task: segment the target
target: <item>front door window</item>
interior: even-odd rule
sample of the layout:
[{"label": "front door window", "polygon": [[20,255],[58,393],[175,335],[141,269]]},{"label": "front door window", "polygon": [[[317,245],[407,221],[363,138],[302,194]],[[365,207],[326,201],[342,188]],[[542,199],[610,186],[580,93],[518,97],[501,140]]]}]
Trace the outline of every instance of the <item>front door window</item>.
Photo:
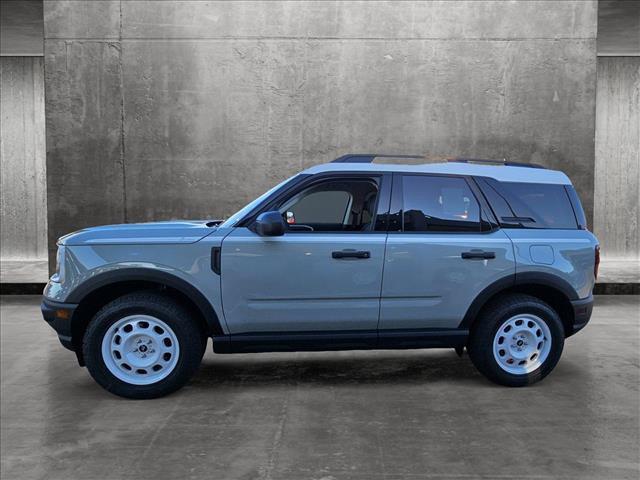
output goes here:
[{"label": "front door window", "polygon": [[354,180],[335,180],[323,182],[309,187],[298,193],[283,203],[279,209],[291,231],[310,232],[354,232],[371,230],[374,221],[378,190],[376,183],[370,180],[352,179]]}]

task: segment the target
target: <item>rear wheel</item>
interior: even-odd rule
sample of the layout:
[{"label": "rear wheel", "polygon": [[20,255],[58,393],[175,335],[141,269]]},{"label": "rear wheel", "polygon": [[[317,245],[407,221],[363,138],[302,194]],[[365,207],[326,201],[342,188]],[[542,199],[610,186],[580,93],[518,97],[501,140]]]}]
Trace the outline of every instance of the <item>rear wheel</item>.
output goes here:
[{"label": "rear wheel", "polygon": [[551,372],[560,358],[564,343],[564,329],[558,314],[546,303],[534,297],[521,294],[513,294],[500,298],[485,308],[474,324],[469,341],[469,355],[476,368],[488,378],[499,384],[509,386],[525,386],[539,381]]},{"label": "rear wheel", "polygon": [[197,322],[188,311],[171,299],[153,292],[137,292],[116,299],[100,310],[92,320],[84,336],[83,351],[87,367],[91,375],[99,384],[112,393],[129,398],[151,398],[163,396],[178,389],[186,383],[197,369],[200,363],[206,338],[202,334]]}]

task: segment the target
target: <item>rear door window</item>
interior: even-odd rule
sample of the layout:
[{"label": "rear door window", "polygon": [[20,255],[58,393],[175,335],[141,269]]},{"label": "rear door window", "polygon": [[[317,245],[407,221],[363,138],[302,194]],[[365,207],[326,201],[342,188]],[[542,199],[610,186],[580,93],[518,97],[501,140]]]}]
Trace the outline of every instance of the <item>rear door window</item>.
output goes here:
[{"label": "rear door window", "polygon": [[420,175],[404,175],[402,179],[403,215],[403,230],[409,232],[480,232],[480,207],[466,181],[462,178]]}]

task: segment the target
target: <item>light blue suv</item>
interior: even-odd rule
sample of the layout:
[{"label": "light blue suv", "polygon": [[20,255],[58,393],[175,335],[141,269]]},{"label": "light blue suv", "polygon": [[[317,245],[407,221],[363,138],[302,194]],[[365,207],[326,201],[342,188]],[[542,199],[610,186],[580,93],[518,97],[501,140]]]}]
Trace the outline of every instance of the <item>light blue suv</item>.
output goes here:
[{"label": "light blue suv", "polygon": [[75,352],[79,361],[106,390],[132,399],[163,396],[183,386],[197,370],[210,337],[215,353],[372,349],[453,348],[461,355],[465,346],[474,365],[490,380],[507,386],[522,386],[541,380],[554,368],[562,353],[564,340],[585,326],[592,313],[593,289],[599,261],[598,241],[586,228],[585,216],[571,181],[563,173],[528,164],[461,159],[438,164],[405,165],[373,163],[373,159],[385,155],[347,155],[327,164],[314,166],[274,187],[225,221],[176,221],[88,228],[63,237],[58,242],[57,269],[45,289],[42,309],[45,320],[56,330],[63,345]]}]

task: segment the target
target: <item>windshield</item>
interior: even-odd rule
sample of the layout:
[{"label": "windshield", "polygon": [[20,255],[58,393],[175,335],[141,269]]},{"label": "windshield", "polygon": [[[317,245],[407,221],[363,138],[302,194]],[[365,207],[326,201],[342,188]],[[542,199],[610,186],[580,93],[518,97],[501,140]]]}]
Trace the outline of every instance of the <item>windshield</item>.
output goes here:
[{"label": "windshield", "polygon": [[257,198],[235,213],[221,224],[219,228],[233,227],[237,222],[245,216],[251,211],[255,208],[273,193],[281,187],[298,177],[300,174],[293,177],[289,178],[278,184]]}]

